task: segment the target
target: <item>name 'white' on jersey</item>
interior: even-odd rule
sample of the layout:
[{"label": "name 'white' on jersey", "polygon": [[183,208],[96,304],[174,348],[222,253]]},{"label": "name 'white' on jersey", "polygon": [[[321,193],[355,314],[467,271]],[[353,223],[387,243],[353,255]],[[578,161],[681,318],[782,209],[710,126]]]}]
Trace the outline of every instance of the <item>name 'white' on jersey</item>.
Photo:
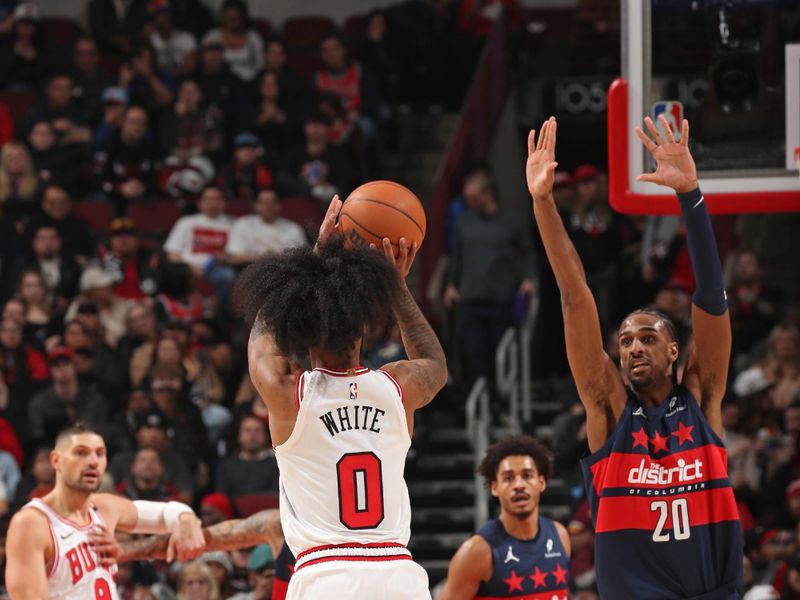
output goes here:
[{"label": "name 'white' on jersey", "polygon": [[54,552],[52,565],[48,573],[48,598],[63,600],[118,600],[115,582],[110,572],[100,565],[99,558],[89,544],[89,535],[94,525],[105,525],[102,517],[92,505],[89,511],[91,522],[83,527],[64,518],[41,499],[33,499],[23,508],[33,508],[44,514],[48,519]]},{"label": "name 'white' on jersey", "polygon": [[280,508],[282,525],[286,541],[295,556],[311,548],[350,543],[364,544],[393,542],[406,545],[410,535],[410,502],[404,475],[406,456],[411,443],[400,385],[387,373],[361,367],[347,371],[337,371],[321,368],[302,373],[297,380],[298,414],[293,431],[286,442],[275,448],[280,474]]}]

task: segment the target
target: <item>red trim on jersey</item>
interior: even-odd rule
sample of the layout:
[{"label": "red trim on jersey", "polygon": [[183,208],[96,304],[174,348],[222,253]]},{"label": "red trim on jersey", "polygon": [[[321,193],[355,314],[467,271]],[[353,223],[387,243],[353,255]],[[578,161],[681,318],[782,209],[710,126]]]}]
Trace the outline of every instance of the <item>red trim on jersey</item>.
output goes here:
[{"label": "red trim on jersey", "polygon": [[296,375],[295,389],[296,391],[295,396],[295,400],[296,410],[299,411],[302,394],[301,381],[302,381],[303,371],[301,371]]},{"label": "red trim on jersey", "polygon": [[[518,596],[513,596],[513,600],[567,600],[567,589],[561,590],[537,593]],[[510,597],[480,596],[475,596],[474,600],[509,600]],[[563,596],[558,596],[559,592],[563,592]]]},{"label": "red trim on jersey", "polygon": [[271,600],[285,600],[287,595],[288,587],[288,582],[282,580],[275,577],[273,580],[273,589],[272,593]]},{"label": "red trim on jersey", "polygon": [[315,552],[336,549],[368,549],[377,548],[381,549],[386,548],[400,548],[407,551],[407,547],[401,544],[393,542],[377,542],[364,544],[358,543],[349,543],[334,545],[330,545],[314,547],[298,554],[295,559],[295,564],[303,557]]},{"label": "red trim on jersey", "polygon": [[[646,489],[671,487],[690,484],[717,479],[727,478],[727,453],[725,449],[712,444],[656,458],[647,454],[632,454],[615,452],[591,466],[595,491],[599,496],[605,488],[620,488],[633,487]],[[679,461],[683,461],[683,468],[687,466],[694,479],[686,481],[678,481],[680,471],[674,471],[669,474],[664,474],[663,483],[646,483],[639,480],[646,476],[650,465],[660,465],[659,469],[679,469]],[[696,461],[700,461],[700,476],[697,476]],[[640,481],[628,481],[632,477]],[[658,476],[658,472],[653,475]]]},{"label": "red trim on jersey", "polygon": [[313,559],[306,562],[296,568],[295,573],[309,566],[320,563],[334,561],[361,562],[380,562],[400,560],[412,560],[412,557],[407,555],[385,556],[361,556],[343,555],[339,556],[324,557],[317,559]]},{"label": "red trim on jersey", "polygon": [[[611,531],[636,529],[652,531],[656,528],[660,515],[659,510],[652,510],[652,502],[660,500],[670,502],[683,497],[687,502],[689,520],[692,527],[728,521],[739,521],[739,516],[732,488],[716,488],[674,495],[636,495],[600,498],[595,530],[597,534]],[[664,531],[673,529],[672,511],[667,511],[667,520],[663,527]]]},{"label": "red trim on jersey", "polygon": [[38,506],[42,506],[47,513],[52,515],[64,523],[74,528],[79,531],[89,530],[95,521],[91,510],[89,510],[90,521],[87,525],[81,526],[70,520],[62,516],[43,501],[41,501],[35,505]]},{"label": "red trim on jersey", "polygon": [[318,367],[313,370],[322,372],[337,377],[350,377],[365,374],[371,371],[369,368],[359,365],[359,366],[344,370],[336,370],[323,367]]},{"label": "red trim on jersey", "polygon": [[382,373],[387,376],[397,389],[401,399],[401,403],[404,403],[404,395],[402,387],[399,383],[389,372],[382,369],[378,369],[378,372]]}]

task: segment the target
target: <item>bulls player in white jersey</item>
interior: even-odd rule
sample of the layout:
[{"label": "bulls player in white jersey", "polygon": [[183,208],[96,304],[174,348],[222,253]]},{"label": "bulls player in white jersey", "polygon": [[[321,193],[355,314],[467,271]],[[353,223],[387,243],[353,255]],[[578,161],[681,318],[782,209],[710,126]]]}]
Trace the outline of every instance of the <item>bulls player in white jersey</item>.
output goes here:
[{"label": "bulls player in white jersey", "polygon": [[[339,235],[332,235],[341,203],[336,197],[325,216],[316,249],[295,249],[261,259],[242,274],[239,288],[247,317],[254,320],[248,351],[250,378],[269,408],[269,425],[280,470],[280,514],[286,542],[297,560],[286,599],[332,598],[397,600],[429,598],[427,575],[413,560],[406,546],[410,533],[410,504],[403,470],[411,440],[414,411],[428,403],[447,381],[445,353],[406,286],[405,279],[417,250],[401,240],[396,260],[389,240],[383,240],[382,254],[376,249],[345,249]],[[394,362],[376,371],[359,366],[364,327],[386,321],[393,313],[398,324],[409,360]],[[312,370],[299,371],[298,362],[310,363]]]},{"label": "bulls player in white jersey", "polygon": [[189,507],[177,502],[132,501],[115,495],[95,493],[106,469],[106,448],[102,437],[88,425],[77,424],[60,432],[50,458],[56,473],[55,488],[42,498],[33,500],[13,516],[7,536],[5,582],[12,600],[77,599],[111,600],[117,598],[116,587],[111,573],[113,561],[93,549],[93,530],[112,532],[116,530],[137,533],[171,533],[167,559],[189,560],[202,554],[205,544],[199,520]]}]

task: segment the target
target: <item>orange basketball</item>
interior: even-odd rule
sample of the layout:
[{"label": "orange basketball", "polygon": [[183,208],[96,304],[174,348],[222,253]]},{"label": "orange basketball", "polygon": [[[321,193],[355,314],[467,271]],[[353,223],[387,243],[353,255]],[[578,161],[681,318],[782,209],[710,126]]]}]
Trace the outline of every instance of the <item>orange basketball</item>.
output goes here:
[{"label": "orange basketball", "polygon": [[347,244],[356,247],[366,246],[373,243],[380,248],[384,236],[391,241],[396,255],[399,250],[399,238],[405,238],[409,248],[415,242],[421,246],[426,230],[426,216],[421,202],[413,192],[404,186],[391,181],[379,180],[366,183],[354,190],[344,202],[339,218],[340,227]]}]

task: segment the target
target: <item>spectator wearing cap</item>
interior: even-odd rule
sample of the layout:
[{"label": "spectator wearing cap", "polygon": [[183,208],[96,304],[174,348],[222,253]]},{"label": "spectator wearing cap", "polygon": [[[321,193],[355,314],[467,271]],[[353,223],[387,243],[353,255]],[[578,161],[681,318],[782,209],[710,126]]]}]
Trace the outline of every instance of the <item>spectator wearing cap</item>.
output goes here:
[{"label": "spectator wearing cap", "polygon": [[273,189],[263,189],[257,193],[253,205],[254,214],[240,217],[235,222],[227,244],[226,251],[232,264],[239,266],[248,264],[267,254],[278,253],[290,248],[304,246],[308,244],[305,232],[297,223],[280,217],[281,207],[280,199]]},{"label": "spectator wearing cap", "polygon": [[59,429],[78,420],[84,420],[99,426],[106,424],[108,401],[95,390],[80,385],[76,368],[74,353],[68,348],[62,346],[54,349],[48,355],[52,384],[30,400],[28,413],[29,429],[32,439],[39,443],[52,443]]},{"label": "spectator wearing cap", "polygon": [[263,42],[259,34],[250,27],[250,21],[249,12],[246,4],[240,0],[226,0],[221,9],[221,27],[208,33],[220,34],[224,58],[235,75],[245,82],[252,82],[263,66]]},{"label": "spectator wearing cap", "polygon": [[209,567],[220,589],[220,594],[222,598],[229,598],[232,594],[231,583],[231,579],[234,573],[234,565],[228,553],[224,551],[205,552],[200,559]]},{"label": "spectator wearing cap", "polygon": [[26,228],[27,233],[38,230],[42,226],[50,226],[57,230],[63,243],[63,251],[73,257],[81,264],[85,264],[94,253],[94,242],[87,223],[73,212],[72,200],[64,188],[56,184],[49,184],[44,189],[41,202],[41,212],[33,217]]},{"label": "spectator wearing cap", "polygon": [[275,559],[273,555],[271,547],[267,544],[262,544],[255,547],[251,552],[247,562],[248,577],[251,588],[251,592],[242,592],[231,597],[230,600],[269,600],[272,598],[275,575]]},{"label": "spectator wearing cap", "polygon": [[737,253],[735,260],[733,278],[728,290],[728,302],[731,318],[731,324],[733,335],[733,351],[734,356],[748,353],[756,343],[766,338],[771,330],[777,323],[783,301],[782,293],[765,282],[763,269],[756,254],[752,251],[742,250]]},{"label": "spectator wearing cap", "polygon": [[81,305],[90,304],[96,307],[105,334],[104,338],[111,347],[116,347],[118,340],[125,334],[126,326],[127,302],[116,296],[113,290],[114,281],[110,275],[99,266],[91,265],[84,270],[81,276],[80,283],[81,295],[75,298],[66,313],[65,318],[68,322],[75,318]]},{"label": "spectator wearing cap", "polygon": [[234,143],[234,156],[232,162],[226,166],[218,176],[218,184],[226,193],[227,197],[240,201],[252,202],[260,190],[272,187],[273,183],[272,171],[265,165],[261,163],[260,158],[263,152],[260,141],[257,136],[248,132],[237,134]]},{"label": "spectator wearing cap", "polygon": [[88,15],[89,27],[93,37],[98,41],[101,51],[110,52],[122,57],[127,57],[132,53],[135,39],[145,27],[147,20],[147,0],[130,0],[124,3],[118,3],[113,0],[90,0],[88,7]]},{"label": "spectator wearing cap", "polygon": [[304,127],[304,141],[289,152],[285,165],[285,173],[278,179],[277,186],[280,193],[287,195],[301,195],[314,197],[326,204],[338,193],[343,198],[354,188],[357,178],[356,171],[342,149],[329,143],[328,135],[330,126],[328,118],[317,110],[306,116]]},{"label": "spectator wearing cap", "polygon": [[139,244],[138,232],[134,222],[129,217],[117,217],[111,223],[108,245],[99,245],[98,250],[99,265],[112,281],[114,295],[124,300],[142,300],[157,294],[157,270],[159,262],[158,257],[152,252]]},{"label": "spectator wearing cap", "polygon": [[179,500],[178,489],[171,483],[164,479],[164,467],[159,454],[154,448],[142,448],[137,451],[131,465],[129,474],[116,485],[116,493],[132,500],[164,501]]},{"label": "spectator wearing cap", "polygon": [[223,521],[232,519],[234,518],[233,507],[228,497],[221,493],[217,492],[213,492],[203,497],[200,503],[200,515],[203,527],[209,527]]},{"label": "spectator wearing cap", "polygon": [[218,112],[205,106],[202,89],[195,79],[186,79],[180,84],[176,101],[172,110],[164,115],[160,121],[160,135],[161,145],[169,156],[169,161],[184,164],[188,159],[206,154],[212,156],[219,156],[223,149],[223,131]]},{"label": "spectator wearing cap", "polygon": [[157,64],[159,69],[169,73],[175,77],[182,77],[194,71],[196,64],[197,41],[194,35],[185,31],[175,28],[171,8],[171,0],[148,0],[148,14],[152,30],[149,40],[156,53]]},{"label": "spectator wearing cap", "polygon": [[157,165],[159,157],[159,151],[149,136],[147,112],[139,106],[128,106],[125,111],[120,130],[95,155],[95,167],[101,192],[105,195],[106,199],[114,204],[118,216],[122,216],[130,202],[146,198],[155,191]]},{"label": "spectator wearing cap", "polygon": [[[173,449],[173,440],[175,436],[174,425],[159,411],[154,409],[137,417],[135,434],[137,450],[145,448],[156,450],[159,454],[164,467],[164,479],[173,483],[178,491],[180,501],[191,504],[193,500],[195,481],[184,457]],[[118,452],[110,462],[108,469],[115,482],[122,481],[130,471],[130,467],[135,458],[136,450]]]},{"label": "spectator wearing cap", "polygon": [[36,229],[31,230],[31,252],[29,256],[23,258],[17,266],[13,280],[18,281],[22,272],[28,270],[35,270],[41,273],[47,286],[49,293],[53,295],[56,309],[63,310],[67,306],[67,302],[75,296],[78,290],[81,273],[81,267],[68,253],[64,251],[62,238],[57,228],[53,225],[39,224]]},{"label": "spectator wearing cap", "polygon": [[572,209],[563,214],[567,231],[583,263],[588,285],[591,289],[596,302],[601,323],[604,328],[611,327],[615,317],[613,313],[615,300],[614,296],[618,261],[622,247],[618,224],[603,192],[598,169],[592,165],[580,165],[575,171],[573,176],[576,183],[576,194]]},{"label": "spectator wearing cap", "polygon": [[278,487],[278,477],[277,464],[274,454],[269,446],[269,438],[265,424],[258,417],[246,416],[241,419],[238,429],[238,446],[237,451],[220,462],[217,473],[217,490],[233,499],[246,494],[277,493]]},{"label": "spectator wearing cap", "polygon": [[33,92],[38,92],[42,83],[52,71],[60,67],[60,53],[47,38],[44,34],[39,23],[40,11],[34,2],[23,2],[18,4],[14,10],[12,31],[5,41],[4,50],[0,55],[0,78],[4,88],[18,91],[23,90]]},{"label": "spectator wearing cap", "polygon": [[75,145],[87,147],[91,137],[91,131],[87,116],[83,108],[74,98],[74,86],[71,75],[67,73],[61,73],[51,76],[45,88],[44,98],[32,107],[26,118],[27,130],[35,123],[41,121],[49,121],[57,136],[57,146],[64,147]]},{"label": "spectator wearing cap", "polygon": [[94,127],[90,147],[91,151],[96,152],[103,148],[120,130],[129,100],[128,93],[124,88],[116,86],[111,86],[103,89],[101,97],[102,105],[102,112],[101,117]]},{"label": "spectator wearing cap", "polygon": [[221,114],[226,127],[226,133],[230,136],[234,130],[234,126],[243,126],[240,120],[248,105],[249,91],[247,85],[233,73],[224,58],[224,51],[222,35],[218,29],[214,29],[205,34],[201,42],[200,67],[194,77],[202,89],[204,99],[212,112]]},{"label": "spectator wearing cap", "polygon": [[102,92],[114,83],[113,78],[100,68],[99,53],[95,40],[87,36],[83,36],[77,39],[73,48],[71,74],[73,81],[73,92],[76,102],[91,125],[97,124],[103,116],[102,105]]},{"label": "spectator wearing cap", "polygon": [[230,293],[236,274],[232,268],[221,261],[225,256],[225,250],[233,224],[233,219],[225,213],[227,197],[221,188],[209,186],[203,192],[198,202],[199,214],[181,217],[172,228],[164,245],[164,249],[169,261],[187,265],[195,277],[206,277],[214,286],[218,302],[223,309],[227,307]]}]

